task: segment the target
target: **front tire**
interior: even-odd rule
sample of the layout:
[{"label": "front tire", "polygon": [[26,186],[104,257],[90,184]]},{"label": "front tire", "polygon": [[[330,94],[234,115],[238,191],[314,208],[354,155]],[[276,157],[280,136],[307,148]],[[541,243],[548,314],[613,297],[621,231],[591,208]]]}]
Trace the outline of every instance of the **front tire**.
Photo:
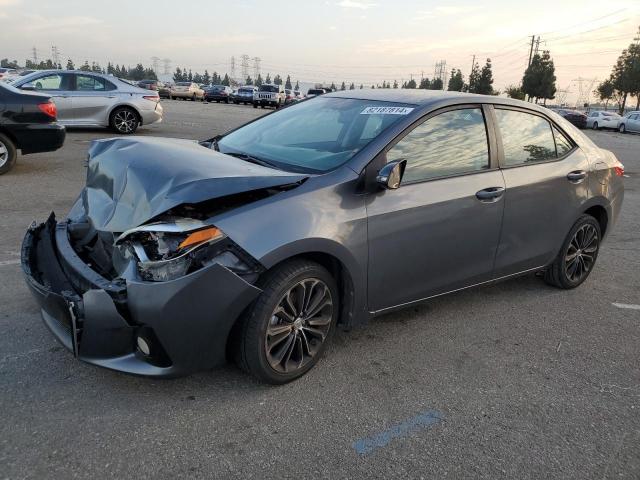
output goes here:
[{"label": "front tire", "polygon": [[260,283],[265,289],[243,317],[237,331],[238,339],[236,358],[240,367],[264,382],[275,384],[284,384],[302,376],[318,362],[335,329],[339,308],[339,298],[336,282],[329,272],[319,264],[304,260],[294,260],[285,263],[266,274]]},{"label": "front tire", "polygon": [[550,285],[564,289],[573,289],[585,281],[593,269],[598,255],[601,238],[601,230],[600,225],[596,219],[590,215],[584,214],[575,223],[567,236],[558,256],[545,272],[544,279]]},{"label": "front tire", "polygon": [[4,174],[10,171],[15,165],[17,158],[17,150],[15,144],[8,137],[1,133],[0,134],[0,175]]},{"label": "front tire", "polygon": [[126,107],[120,107],[113,111],[110,117],[110,125],[112,129],[121,134],[134,134],[138,127],[140,122],[137,112],[130,108]]},{"label": "front tire", "polygon": [[598,124],[597,122],[594,122],[593,126],[593,130],[597,130],[599,129]]},{"label": "front tire", "polygon": [[624,124],[621,124],[619,127],[619,132],[623,134],[627,133],[626,132],[626,128]]}]

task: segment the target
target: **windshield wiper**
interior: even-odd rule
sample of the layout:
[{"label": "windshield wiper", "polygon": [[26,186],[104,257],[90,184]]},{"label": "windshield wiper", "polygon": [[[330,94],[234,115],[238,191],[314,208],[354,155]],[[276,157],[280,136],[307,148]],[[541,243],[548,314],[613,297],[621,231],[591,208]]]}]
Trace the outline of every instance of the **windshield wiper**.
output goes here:
[{"label": "windshield wiper", "polygon": [[239,152],[222,152],[227,155],[235,157],[248,162],[267,167],[273,168],[277,168],[275,164],[257,157],[245,153]]}]

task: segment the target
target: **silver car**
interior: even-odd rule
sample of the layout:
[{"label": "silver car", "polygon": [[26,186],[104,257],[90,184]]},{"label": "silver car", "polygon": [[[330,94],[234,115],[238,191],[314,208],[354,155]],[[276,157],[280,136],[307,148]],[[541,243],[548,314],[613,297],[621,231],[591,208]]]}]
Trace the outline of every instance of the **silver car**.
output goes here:
[{"label": "silver car", "polygon": [[620,120],[618,130],[622,133],[632,132],[636,133],[640,133],[640,111],[635,111],[627,114]]},{"label": "silver car", "polygon": [[91,72],[77,71],[49,70],[34,72],[13,82],[14,87],[24,90],[41,91],[51,96],[56,105],[58,113],[58,122],[68,127],[79,126],[85,127],[89,126],[110,127],[119,133],[126,134],[133,134],[140,125],[147,125],[162,121],[163,109],[157,93],[136,86],[112,76]]}]

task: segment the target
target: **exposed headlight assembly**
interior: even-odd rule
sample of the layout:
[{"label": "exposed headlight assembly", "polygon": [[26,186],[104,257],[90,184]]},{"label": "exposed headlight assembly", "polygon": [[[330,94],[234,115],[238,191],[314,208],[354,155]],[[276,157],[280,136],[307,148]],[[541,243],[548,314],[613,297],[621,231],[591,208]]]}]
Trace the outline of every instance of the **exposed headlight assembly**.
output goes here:
[{"label": "exposed headlight assembly", "polygon": [[149,224],[125,232],[116,239],[116,245],[126,258],[133,254],[137,261],[137,271],[141,278],[148,281],[166,281],[176,279],[210,264],[217,262],[240,274],[252,273],[255,269],[250,260],[245,262],[238,257],[248,257],[239,252],[239,248],[218,228],[193,219],[179,219],[174,221]]}]

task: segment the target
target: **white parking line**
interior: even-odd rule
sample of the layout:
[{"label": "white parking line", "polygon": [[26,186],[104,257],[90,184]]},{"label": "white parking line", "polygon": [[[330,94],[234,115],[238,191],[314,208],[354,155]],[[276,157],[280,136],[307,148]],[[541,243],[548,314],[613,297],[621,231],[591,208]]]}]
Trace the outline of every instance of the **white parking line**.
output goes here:
[{"label": "white parking line", "polygon": [[21,260],[17,259],[13,260],[0,261],[0,266],[17,265],[21,263]]},{"label": "white parking line", "polygon": [[640,310],[640,305],[633,304],[613,303],[612,304],[612,305],[618,308],[624,309],[639,310]]}]

